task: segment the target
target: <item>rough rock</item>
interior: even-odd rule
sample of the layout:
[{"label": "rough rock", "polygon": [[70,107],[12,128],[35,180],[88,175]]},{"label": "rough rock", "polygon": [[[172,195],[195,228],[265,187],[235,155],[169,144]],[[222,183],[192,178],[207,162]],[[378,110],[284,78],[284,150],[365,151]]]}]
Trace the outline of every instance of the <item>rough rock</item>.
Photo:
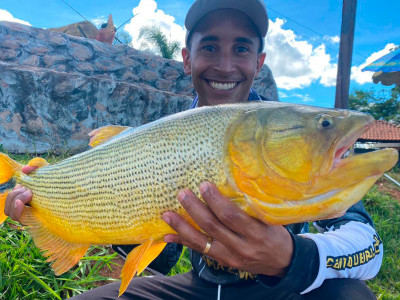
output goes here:
[{"label": "rough rock", "polygon": [[[79,37],[9,22],[0,22],[0,144],[9,151],[19,153],[32,152],[36,153],[69,151],[78,152],[87,149],[88,138],[87,133],[100,126],[111,124],[137,126],[186,109],[190,106],[194,92],[190,77],[184,74],[181,62],[170,60],[123,45],[114,46],[91,39]],[[277,99],[277,92],[275,83],[269,68],[265,65],[255,82],[255,87],[259,93],[271,99]]]},{"label": "rough rock", "polygon": [[0,144],[10,152],[23,153],[27,152],[44,153],[49,151],[58,153],[68,150],[78,152],[87,149],[89,139],[87,134],[93,129],[110,124],[116,124],[135,127],[155,120],[163,116],[178,112],[189,108],[192,97],[184,95],[179,95],[159,90],[146,86],[103,78],[92,77],[79,74],[72,74],[28,66],[16,66],[0,62],[0,95],[1,99],[0,108]]}]

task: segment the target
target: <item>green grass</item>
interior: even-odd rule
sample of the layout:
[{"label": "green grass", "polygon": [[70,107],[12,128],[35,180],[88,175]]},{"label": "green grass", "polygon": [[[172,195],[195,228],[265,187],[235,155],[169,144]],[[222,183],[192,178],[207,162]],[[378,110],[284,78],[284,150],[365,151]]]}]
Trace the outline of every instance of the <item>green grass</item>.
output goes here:
[{"label": "green grass", "polygon": [[[9,220],[0,226],[0,299],[64,299],[93,288],[105,282],[113,279],[102,276],[100,271],[103,267],[111,269],[116,267],[116,255],[107,247],[92,247],[81,261],[70,271],[60,276],[55,276],[52,270],[33,243],[27,232],[15,222]],[[373,219],[384,245],[384,257],[382,267],[377,277],[367,282],[377,297],[385,300],[400,299],[400,206],[398,202],[389,196],[379,192],[375,186],[364,198],[365,205]],[[191,267],[187,249],[185,249],[177,265],[172,269],[168,275],[173,275],[187,272]],[[26,155],[10,155],[24,165],[33,157]],[[60,160],[60,157],[50,153],[42,156],[51,163]],[[396,169],[388,174],[400,182],[400,176],[399,169]],[[386,185],[391,185],[385,180],[381,180]],[[62,157],[68,157],[67,153]]]},{"label": "green grass", "polygon": [[374,222],[377,230],[383,242],[384,248],[384,255],[381,269],[376,278],[367,282],[369,287],[373,290],[378,299],[400,299],[400,207],[399,202],[387,195],[380,193],[375,185],[364,198],[364,203]]},{"label": "green grass", "polygon": [[65,299],[95,287],[95,283],[99,281],[110,280],[110,278],[101,276],[98,271],[104,267],[112,267],[113,263],[112,261],[118,254],[110,254],[107,248],[99,247],[92,247],[81,261],[70,271],[60,276],[56,276],[40,252],[34,245],[28,233],[17,223],[9,219],[4,223],[0,229],[0,292],[0,299],[8,300],[15,299]]}]

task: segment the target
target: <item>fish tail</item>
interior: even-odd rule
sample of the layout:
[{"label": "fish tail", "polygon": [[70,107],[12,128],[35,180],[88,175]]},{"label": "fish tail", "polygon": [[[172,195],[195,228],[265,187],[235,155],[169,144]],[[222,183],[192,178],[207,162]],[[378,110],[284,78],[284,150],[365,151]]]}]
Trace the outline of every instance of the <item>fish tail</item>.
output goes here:
[{"label": "fish tail", "polygon": [[0,224],[1,224],[6,220],[8,216],[6,215],[5,215],[4,211],[5,207],[6,197],[8,193],[7,191],[6,193],[0,194]]},{"label": "fish tail", "polygon": [[22,165],[15,161],[5,154],[4,153],[0,153],[0,184],[2,184],[6,183],[12,179],[12,177],[14,177],[16,173],[21,171]]},{"label": "fish tail", "polygon": [[[17,173],[21,171],[22,165],[15,161],[10,158],[10,157],[3,153],[0,153],[0,185],[8,183],[16,174]],[[6,199],[8,193],[7,191],[2,193],[0,189],[0,224],[2,224],[7,218],[7,217],[4,212]]]}]

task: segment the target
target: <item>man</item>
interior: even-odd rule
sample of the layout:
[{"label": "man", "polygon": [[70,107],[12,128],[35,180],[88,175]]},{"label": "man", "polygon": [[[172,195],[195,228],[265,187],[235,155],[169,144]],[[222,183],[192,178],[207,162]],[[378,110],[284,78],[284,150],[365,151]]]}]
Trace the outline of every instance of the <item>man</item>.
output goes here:
[{"label": "man", "polygon": [[[315,222],[321,234],[299,234],[306,232],[307,224],[294,224],[286,227],[267,225],[249,216],[240,210],[221,194],[212,183],[205,182],[200,185],[200,191],[207,207],[189,190],[183,190],[178,193],[178,200],[204,232],[198,231],[173,212],[164,213],[163,218],[178,234],[164,236],[164,242],[182,244],[192,249],[192,271],[172,277],[159,276],[134,278],[121,299],[341,299],[376,299],[361,279],[371,279],[379,270],[382,259],[382,246],[371,221],[361,202],[353,206],[340,218]],[[263,0],[195,0],[186,17],[185,24],[187,29],[186,46],[182,51],[185,73],[191,76],[197,95],[193,102],[193,107],[226,103],[260,100],[260,96],[251,87],[264,62],[263,43],[268,27],[268,18]],[[22,188],[12,192],[7,199],[8,214],[18,220],[24,203],[29,202],[31,194]],[[119,283],[114,283],[93,290],[76,297],[76,299],[117,299]],[[374,257],[361,262],[358,253],[374,248]],[[343,259],[358,258],[357,264],[352,260],[352,268],[344,267]]]},{"label": "man", "polygon": [[113,43],[116,31],[116,28],[113,23],[112,15],[110,13],[108,20],[108,22],[101,25],[101,29],[98,32],[95,39],[101,42],[107,43],[112,45],[112,43]]}]

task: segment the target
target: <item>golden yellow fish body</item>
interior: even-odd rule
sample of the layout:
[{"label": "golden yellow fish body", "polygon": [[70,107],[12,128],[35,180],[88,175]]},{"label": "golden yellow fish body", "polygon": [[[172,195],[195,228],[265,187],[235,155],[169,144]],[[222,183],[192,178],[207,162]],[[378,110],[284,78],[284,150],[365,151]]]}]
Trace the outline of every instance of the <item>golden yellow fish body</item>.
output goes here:
[{"label": "golden yellow fish body", "polygon": [[[34,196],[30,207],[25,208],[21,221],[26,224],[37,246],[44,251],[57,275],[67,271],[81,258],[91,244],[142,244],[128,255],[122,274],[122,293],[132,277],[143,270],[162,250],[165,245],[162,240],[164,234],[174,232],[161,218],[163,213],[172,210],[184,216],[191,221],[176,199],[179,189],[188,188],[200,195],[198,187],[201,182],[207,180],[215,183],[221,191],[252,216],[270,224],[287,224],[324,218],[345,210],[360,199],[383,173],[397,163],[398,155],[396,150],[390,149],[342,159],[343,152],[366,130],[373,120],[370,116],[354,112],[272,102],[251,103],[198,108],[161,119],[155,122],[133,129],[107,127],[96,130],[91,143],[95,148],[55,164],[42,167],[29,176],[23,175],[20,171],[21,166],[4,155],[0,154],[0,185],[14,176],[17,182],[32,190]],[[4,205],[5,193],[0,198],[0,205]],[[0,221],[6,217],[0,215]]]},{"label": "golden yellow fish body", "polygon": [[59,236],[72,243],[107,244],[124,244],[141,243],[151,235],[158,239],[171,230],[161,219],[162,213],[169,210],[183,212],[176,198],[177,192],[186,187],[198,192],[198,184],[207,179],[221,186],[226,180],[222,160],[226,130],[240,112],[233,109],[221,109],[215,111],[215,115],[206,110],[201,113],[188,112],[177,122],[174,117],[132,130],[130,134],[58,163],[41,168],[32,175],[18,177],[17,182],[32,190],[34,195],[31,205],[37,212],[46,227]]}]

